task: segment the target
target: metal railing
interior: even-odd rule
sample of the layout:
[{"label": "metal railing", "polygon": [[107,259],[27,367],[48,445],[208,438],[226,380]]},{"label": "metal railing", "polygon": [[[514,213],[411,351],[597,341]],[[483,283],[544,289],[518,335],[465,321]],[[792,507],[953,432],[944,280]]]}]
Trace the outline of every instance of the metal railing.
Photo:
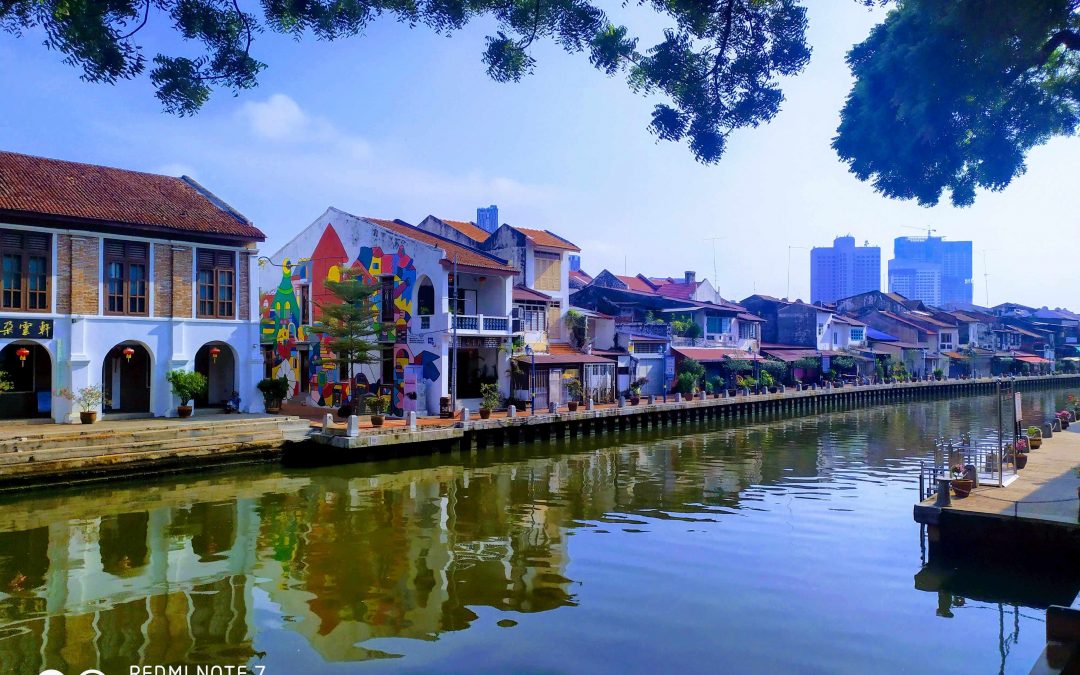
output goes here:
[{"label": "metal railing", "polygon": [[494,316],[476,315],[455,314],[450,316],[450,330],[456,329],[460,331],[469,331],[475,333],[485,333],[509,335],[511,331],[511,317],[498,315]]}]

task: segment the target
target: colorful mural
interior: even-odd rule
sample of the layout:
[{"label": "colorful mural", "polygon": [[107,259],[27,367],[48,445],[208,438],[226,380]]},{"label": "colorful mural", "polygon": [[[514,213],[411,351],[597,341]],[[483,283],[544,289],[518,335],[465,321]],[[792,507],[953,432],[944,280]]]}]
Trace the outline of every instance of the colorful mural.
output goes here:
[{"label": "colorful mural", "polygon": [[[343,267],[357,271],[367,283],[380,285],[386,277],[392,278],[390,294],[393,304],[393,320],[381,321],[382,292],[373,296],[372,307],[379,319],[375,326],[377,340],[393,352],[393,382],[370,381],[362,374],[357,376],[356,386],[360,392],[377,389],[391,393],[391,414],[400,415],[409,410],[417,410],[417,389],[411,380],[406,391],[406,379],[412,380],[417,373],[424,380],[437,381],[439,377],[438,354],[425,350],[415,354],[408,339],[413,313],[413,299],[417,276],[414,260],[402,246],[390,254],[379,247],[362,246],[350,264],[346,249],[334,228],[328,224],[311,256],[294,263],[283,261],[281,280],[277,290],[262,297],[262,342],[272,348],[273,376],[289,378],[294,396],[300,393],[301,362],[300,347],[305,345],[309,405],[325,407],[339,407],[349,400],[352,383],[340,381],[337,368],[333,364],[323,365],[334,358],[327,340],[316,332],[301,325],[300,309],[295,288],[297,283],[309,283],[313,303],[314,321],[318,321],[318,305],[334,301],[324,282],[340,280]],[[408,365],[419,367],[406,378]]]}]

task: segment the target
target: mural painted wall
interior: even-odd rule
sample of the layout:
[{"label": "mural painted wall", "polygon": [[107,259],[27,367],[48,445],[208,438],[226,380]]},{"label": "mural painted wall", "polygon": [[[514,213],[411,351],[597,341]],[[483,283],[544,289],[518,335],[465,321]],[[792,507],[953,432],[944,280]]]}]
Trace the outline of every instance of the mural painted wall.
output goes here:
[{"label": "mural painted wall", "polygon": [[[414,351],[409,340],[414,314],[413,305],[418,275],[414,259],[401,244],[395,251],[376,246],[360,246],[352,258],[332,224],[327,224],[309,257],[282,261],[280,283],[274,291],[265,293],[261,302],[262,342],[272,347],[273,377],[286,377],[291,382],[293,397],[301,393],[301,346],[307,347],[307,392],[309,405],[336,408],[348,401],[355,390],[357,394],[378,391],[391,394],[391,415],[418,409],[417,381],[436,381],[440,378],[439,355],[429,350]],[[325,282],[339,280],[345,267],[355,272],[367,283],[380,286],[385,278],[390,278],[387,301],[393,303],[392,319],[382,320],[382,291],[372,297],[372,310],[376,312],[375,338],[383,347],[393,350],[393,373],[391,381],[382,381],[382,369],[379,363],[363,368],[355,376],[355,382],[341,381],[328,340],[312,328],[302,326],[299,287],[307,284],[312,302],[313,323],[319,322],[319,305],[336,302]],[[418,367],[407,374],[408,366]]]}]

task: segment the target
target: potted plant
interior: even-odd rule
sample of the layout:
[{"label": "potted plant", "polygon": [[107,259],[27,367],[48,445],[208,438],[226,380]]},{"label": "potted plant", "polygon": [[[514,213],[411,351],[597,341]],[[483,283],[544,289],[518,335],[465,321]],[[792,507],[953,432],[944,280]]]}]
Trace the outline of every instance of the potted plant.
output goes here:
[{"label": "potted plant", "polygon": [[80,407],[80,420],[82,424],[92,424],[96,422],[97,416],[97,412],[96,408],[102,403],[103,397],[103,393],[101,387],[96,385],[80,388],[77,394],[68,389],[62,389],[57,393],[61,397],[74,402]]},{"label": "potted plant", "polygon": [[775,392],[775,380],[770,372],[766,371],[762,371],[760,374],[760,384],[769,392]]},{"label": "potted plant", "polygon": [[939,368],[935,368],[933,371],[933,375],[934,379],[940,381],[942,378],[944,373],[943,369]]},{"label": "potted plant", "polygon": [[582,385],[579,379],[575,377],[567,378],[566,385],[567,394],[570,397],[567,405],[569,412],[576,412],[582,393]]},{"label": "potted plant", "polygon": [[1037,449],[1041,447],[1042,437],[1041,429],[1034,426],[1028,426],[1027,431],[1028,443],[1032,449]]},{"label": "potted plant", "polygon": [[383,426],[385,419],[384,413],[388,410],[390,403],[390,396],[385,394],[374,394],[366,398],[365,405],[370,415],[370,419],[373,427],[379,427]]},{"label": "potted plant", "polygon": [[1068,412],[1064,410],[1056,412],[1056,416],[1059,421],[1062,430],[1067,429],[1069,425],[1069,418],[1070,416]]},{"label": "potted plant", "polygon": [[264,404],[266,412],[271,413],[275,413],[279,411],[283,402],[288,395],[290,387],[288,379],[284,377],[278,378],[265,378],[257,383],[257,387],[264,397]]},{"label": "potted plant", "polygon": [[481,384],[480,390],[482,398],[482,402],[479,411],[481,419],[488,419],[493,409],[497,407],[500,401],[500,398],[497,384],[493,383]]},{"label": "potted plant", "polygon": [[952,478],[951,486],[957,498],[967,497],[975,485],[973,479],[967,477],[968,473],[966,467],[962,464],[956,464],[951,467]]},{"label": "potted plant", "polygon": [[207,378],[198,372],[181,370],[171,370],[166,375],[166,379],[171,386],[173,394],[180,400],[177,408],[178,416],[184,418],[191,416],[193,409],[190,403],[195,396],[207,392]]},{"label": "potted plant", "polygon": [[630,401],[631,405],[638,405],[640,401],[641,391],[642,386],[646,384],[649,380],[645,377],[640,377],[629,384],[630,396]]},{"label": "potted plant", "polygon": [[712,398],[719,399],[724,388],[725,382],[721,376],[717,375],[712,377],[707,381],[707,385],[711,388]]}]

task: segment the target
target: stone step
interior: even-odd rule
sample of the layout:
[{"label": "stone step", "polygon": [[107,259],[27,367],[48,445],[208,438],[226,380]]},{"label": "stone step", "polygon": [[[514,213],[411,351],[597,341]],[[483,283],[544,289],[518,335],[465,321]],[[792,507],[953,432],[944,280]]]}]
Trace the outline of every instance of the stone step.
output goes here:
[{"label": "stone step", "polygon": [[103,456],[55,458],[47,461],[27,462],[0,467],[0,483],[9,483],[30,480],[35,476],[47,476],[50,480],[71,481],[66,476],[77,474],[91,475],[113,470],[131,472],[131,468],[123,468],[125,464],[139,464],[158,468],[153,471],[159,471],[162,465],[180,462],[196,462],[210,464],[226,455],[275,450],[282,445],[279,437],[256,440],[222,443],[190,444],[180,449],[165,450],[153,449],[142,452],[128,452]]},{"label": "stone step", "polygon": [[169,452],[202,447],[225,446],[263,442],[281,443],[284,439],[281,430],[267,430],[253,432],[225,433],[194,439],[187,438],[168,441],[146,441],[138,443],[124,443],[102,446],[82,446],[45,449],[29,452],[16,452],[0,455],[0,474],[6,474],[8,467],[32,463],[42,464],[60,460],[66,460],[102,458],[111,461],[114,456],[152,452]]},{"label": "stone step", "polygon": [[265,429],[281,430],[291,433],[301,428],[308,429],[308,422],[299,418],[248,418],[233,421],[193,422],[163,425],[159,423],[148,427],[115,430],[106,428],[88,429],[77,427],[69,433],[57,432],[27,436],[0,438],[0,454],[13,451],[30,452],[46,449],[106,445],[121,443],[136,443],[146,441],[204,437],[234,431],[247,431]]}]

